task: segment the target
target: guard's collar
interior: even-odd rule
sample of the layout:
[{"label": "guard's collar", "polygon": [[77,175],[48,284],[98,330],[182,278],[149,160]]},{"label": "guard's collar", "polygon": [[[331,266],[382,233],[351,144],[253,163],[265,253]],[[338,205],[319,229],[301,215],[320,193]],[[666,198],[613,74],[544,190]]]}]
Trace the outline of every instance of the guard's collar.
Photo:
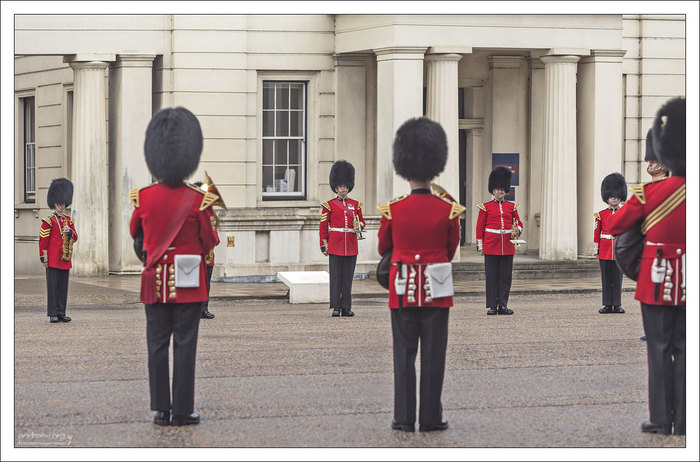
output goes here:
[{"label": "guard's collar", "polygon": [[431,190],[428,188],[416,188],[411,191],[411,194],[431,194]]}]

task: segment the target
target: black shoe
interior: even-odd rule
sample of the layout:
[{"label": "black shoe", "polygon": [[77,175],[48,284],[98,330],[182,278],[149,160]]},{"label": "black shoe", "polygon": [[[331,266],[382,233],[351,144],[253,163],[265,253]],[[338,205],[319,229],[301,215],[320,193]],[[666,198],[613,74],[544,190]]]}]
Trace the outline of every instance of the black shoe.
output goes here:
[{"label": "black shoe", "polygon": [[514,313],[514,311],[506,307],[502,307],[500,305],[497,309],[498,314],[501,315],[510,315]]},{"label": "black shoe", "polygon": [[640,339],[641,341],[645,341],[647,340],[645,335],[643,336],[641,336]]},{"label": "black shoe", "polygon": [[609,305],[606,305],[599,309],[599,313],[603,314],[612,313],[613,311],[613,307]]},{"label": "black shoe", "polygon": [[351,317],[354,316],[354,312],[350,309],[349,308],[347,309],[343,309],[341,312],[341,316],[347,317]]},{"label": "black shoe", "polygon": [[162,426],[166,426],[170,425],[170,411],[157,411],[154,417],[154,424]]},{"label": "black shoe", "polygon": [[436,431],[440,431],[445,430],[449,427],[448,422],[446,419],[441,419],[443,420],[439,423],[434,425],[425,425],[421,424],[419,427],[419,431],[423,432]]},{"label": "black shoe", "polygon": [[396,421],[392,421],[391,428],[394,430],[398,430],[406,432],[413,432],[415,431],[415,427],[414,423],[401,423]]},{"label": "black shoe", "polygon": [[201,318],[204,319],[212,319],[216,316],[214,314],[208,311],[205,311],[201,313]]},{"label": "black shoe", "polygon": [[488,309],[487,314],[488,315],[496,315],[497,313],[497,309],[493,307],[492,307]]},{"label": "black shoe", "polygon": [[191,425],[200,424],[200,416],[196,411],[188,415],[180,416],[173,415],[172,418],[171,425],[176,426]]},{"label": "black shoe", "polygon": [[57,316],[50,316],[50,323],[55,323],[59,322],[59,320]]},{"label": "black shoe", "polygon": [[67,316],[63,315],[58,315],[57,317],[60,322],[70,322],[71,320],[71,318]]},{"label": "black shoe", "polygon": [[618,305],[613,307],[613,312],[616,313],[625,313],[625,311],[622,307]]},{"label": "black shoe", "polygon": [[334,308],[332,314],[333,317],[337,317],[340,316],[340,309],[338,308]]},{"label": "black shoe", "polygon": [[648,433],[667,434],[665,435],[671,434],[671,425],[658,425],[648,421],[646,421],[641,425],[642,432]]}]

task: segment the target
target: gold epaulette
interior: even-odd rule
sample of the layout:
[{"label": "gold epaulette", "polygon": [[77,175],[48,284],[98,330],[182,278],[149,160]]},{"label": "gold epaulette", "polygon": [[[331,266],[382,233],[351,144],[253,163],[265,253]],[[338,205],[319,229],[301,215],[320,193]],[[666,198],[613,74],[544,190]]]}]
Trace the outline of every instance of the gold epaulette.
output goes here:
[{"label": "gold epaulette", "polygon": [[518,209],[520,206],[520,205],[516,203],[512,203],[514,204],[514,209],[513,209],[514,211]]},{"label": "gold epaulette", "polygon": [[599,212],[596,212],[593,214],[595,219],[599,221],[601,220]]},{"label": "gold epaulette", "polygon": [[646,200],[645,195],[644,188],[647,183],[641,183],[643,184],[639,184],[629,187],[630,191],[634,194],[642,205],[646,204]]},{"label": "gold epaulette", "polygon": [[328,203],[329,202],[323,202],[322,201],[321,206],[329,211],[331,211],[331,209]]},{"label": "gold epaulette", "polygon": [[204,196],[200,204],[199,211],[205,210],[214,204],[219,198],[219,196],[215,194],[208,191],[204,191],[196,186],[189,184],[186,185]]},{"label": "gold epaulette", "polygon": [[362,202],[358,202],[358,210],[362,209],[363,205],[363,203]]},{"label": "gold epaulette", "polygon": [[405,193],[404,195],[397,197],[386,203],[377,206],[377,210],[386,218],[390,221],[392,219],[390,205],[403,200],[409,196]]},{"label": "gold epaulette", "polygon": [[53,221],[52,223],[51,216],[48,217],[44,218],[43,219],[42,221],[47,223],[48,225],[52,227]]},{"label": "gold epaulette", "polygon": [[487,211],[484,204],[482,203],[480,203],[476,205],[479,209],[485,212]]},{"label": "gold epaulette", "polygon": [[130,191],[129,196],[130,201],[131,201],[137,209],[140,206],[139,201],[139,191],[144,188],[137,188]]},{"label": "gold epaulette", "polygon": [[458,216],[462,215],[466,211],[466,207],[463,206],[455,201],[451,200],[444,196],[436,196],[447,203],[451,205],[451,211],[450,209],[449,219],[451,220]]}]

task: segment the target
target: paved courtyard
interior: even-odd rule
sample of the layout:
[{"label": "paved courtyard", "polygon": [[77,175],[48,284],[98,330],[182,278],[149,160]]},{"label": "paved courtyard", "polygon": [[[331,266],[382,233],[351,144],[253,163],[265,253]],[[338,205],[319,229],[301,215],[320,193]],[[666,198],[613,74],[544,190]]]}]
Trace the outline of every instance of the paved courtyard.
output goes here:
[{"label": "paved courtyard", "polygon": [[[15,367],[15,447],[128,448],[168,447],[185,448],[333,448],[333,458],[369,458],[340,448],[461,448],[470,452],[449,453],[432,458],[522,458],[532,449],[568,448],[561,457],[581,457],[569,448],[610,448],[631,451],[636,459],[690,460],[685,437],[642,434],[639,424],[647,418],[646,354],[639,306],[630,290],[623,292],[624,315],[598,315],[600,293],[524,294],[512,297],[513,316],[486,316],[482,296],[460,296],[451,312],[443,406],[451,427],[445,432],[407,434],[391,430],[393,388],[390,320],[385,298],[367,296],[354,302],[355,318],[333,318],[323,304],[292,305],[283,299],[214,299],[209,308],[217,317],[200,323],[195,406],[202,416],[202,424],[190,427],[155,427],[149,408],[144,308],[127,291],[105,288],[90,294],[71,281],[73,305],[68,308],[73,323],[48,324],[44,306],[31,297],[22,297],[21,284],[16,284],[14,325]],[[422,458],[418,452],[399,452],[397,458]],[[281,452],[268,457],[287,458],[295,452]],[[380,451],[369,459],[386,457]]]}]

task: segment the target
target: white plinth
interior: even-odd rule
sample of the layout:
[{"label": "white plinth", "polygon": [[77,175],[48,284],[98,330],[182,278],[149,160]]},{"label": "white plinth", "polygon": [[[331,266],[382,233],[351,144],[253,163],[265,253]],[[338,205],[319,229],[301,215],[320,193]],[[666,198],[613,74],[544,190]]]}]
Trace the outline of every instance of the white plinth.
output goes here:
[{"label": "white plinth", "polygon": [[290,291],[289,298],[289,302],[294,304],[305,303],[318,303],[329,302],[329,274],[325,271],[292,271],[290,272],[278,272],[277,277],[288,286]]}]

